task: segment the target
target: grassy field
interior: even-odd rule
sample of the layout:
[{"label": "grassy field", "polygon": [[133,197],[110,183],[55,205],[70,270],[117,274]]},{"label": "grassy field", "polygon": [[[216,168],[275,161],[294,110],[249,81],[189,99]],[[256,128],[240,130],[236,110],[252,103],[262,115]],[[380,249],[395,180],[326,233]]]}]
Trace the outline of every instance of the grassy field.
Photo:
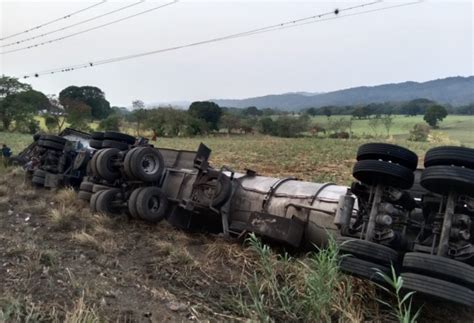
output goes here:
[{"label": "grassy field", "polygon": [[[432,131],[438,137],[451,140],[455,144],[463,145],[471,147],[474,147],[474,116],[470,116],[450,115],[440,123],[440,128]],[[394,116],[393,124],[390,130],[390,135],[398,139],[406,139],[413,126],[418,123],[425,123],[422,116],[407,117],[405,116]],[[369,120],[354,120],[352,130],[355,135],[360,137],[371,136],[377,137],[382,136],[387,136],[386,130],[381,124],[374,130],[369,127]],[[326,116],[318,116],[313,118],[313,121],[327,128],[329,122],[342,118],[347,120],[351,116],[333,116],[328,119]]]}]

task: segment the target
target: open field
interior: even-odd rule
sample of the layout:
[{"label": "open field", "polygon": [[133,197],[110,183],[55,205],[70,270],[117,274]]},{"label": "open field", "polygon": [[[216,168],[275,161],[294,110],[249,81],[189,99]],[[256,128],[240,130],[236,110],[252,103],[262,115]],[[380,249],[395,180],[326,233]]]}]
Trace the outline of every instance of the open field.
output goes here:
[{"label": "open field", "polygon": [[[473,133],[474,127],[474,116],[448,115],[440,124],[440,128],[432,131],[435,134],[446,136],[456,144],[463,145],[470,147],[474,147],[474,137]],[[394,116],[393,124],[390,130],[390,135],[395,137],[397,139],[406,139],[413,126],[418,123],[425,123],[422,116],[409,116],[411,117],[396,115],[398,116]],[[354,119],[352,130],[355,135],[360,137],[371,136],[377,137],[387,135],[386,130],[383,125],[379,125],[375,131],[369,127],[369,120],[360,120]],[[331,116],[329,119],[325,116],[316,116],[312,120],[326,128],[330,120],[334,121],[341,118],[348,120],[352,116]]]},{"label": "open field", "polygon": [[[253,281],[253,274],[262,272],[257,255],[240,241],[229,242],[218,236],[181,232],[162,222],[156,226],[129,220],[124,217],[110,218],[90,213],[87,205],[76,199],[74,191],[64,190],[57,192],[33,189],[24,183],[20,169],[0,170],[0,275],[0,322],[5,317],[12,321],[39,320],[79,322],[113,321],[134,322],[181,321],[187,320],[218,321],[263,320],[252,305],[248,290]],[[227,165],[239,171],[250,168],[264,175],[275,176],[295,176],[306,180],[349,184],[356,150],[365,140],[348,140],[305,138],[289,139],[260,136],[237,136],[232,137],[164,138],[153,144],[163,147],[195,150],[201,141],[213,149],[211,161],[214,165]],[[364,320],[385,321],[391,319],[389,312],[374,299],[384,297],[370,283],[341,275],[334,286],[323,286],[321,292],[329,292],[329,301],[318,305],[324,315],[314,321],[337,317],[342,321],[360,322]],[[474,313],[468,309],[451,305],[427,302],[423,308],[421,321],[471,321]],[[277,277],[306,277],[300,262],[311,261],[306,255],[292,254],[297,259],[287,264],[272,258],[277,270],[290,275]],[[31,136],[5,133],[0,133],[0,142],[8,142],[17,152],[31,141]],[[436,144],[407,142],[396,137],[392,142],[408,146],[422,157],[425,151]],[[315,267],[314,272],[323,285],[325,278]],[[289,318],[276,311],[272,315],[283,320]]]}]

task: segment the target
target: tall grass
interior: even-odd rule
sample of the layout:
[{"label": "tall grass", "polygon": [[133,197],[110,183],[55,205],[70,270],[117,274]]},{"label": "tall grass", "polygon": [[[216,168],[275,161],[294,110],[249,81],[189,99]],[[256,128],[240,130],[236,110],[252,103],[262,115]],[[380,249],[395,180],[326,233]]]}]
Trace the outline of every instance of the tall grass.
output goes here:
[{"label": "tall grass", "polygon": [[335,318],[344,321],[360,321],[362,317],[361,310],[351,299],[353,295],[350,280],[339,272],[338,248],[335,242],[331,240],[327,248],[311,253],[303,260],[298,260],[291,257],[286,253],[282,255],[276,254],[266,245],[261,242],[255,235],[251,234],[247,240],[248,245],[256,254],[258,259],[256,268],[247,281],[238,298],[238,306],[243,316],[263,322],[284,321],[308,321],[312,322],[331,321]]}]

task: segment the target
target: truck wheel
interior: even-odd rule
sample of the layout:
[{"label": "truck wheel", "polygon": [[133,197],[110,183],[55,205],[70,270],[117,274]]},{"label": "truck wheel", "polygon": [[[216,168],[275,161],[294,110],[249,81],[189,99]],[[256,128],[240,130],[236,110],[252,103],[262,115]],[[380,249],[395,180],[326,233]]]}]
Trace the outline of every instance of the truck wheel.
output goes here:
[{"label": "truck wheel", "polygon": [[199,178],[196,183],[195,186],[199,194],[203,196],[198,199],[205,201],[212,201],[212,206],[216,208],[220,207],[227,201],[231,194],[232,188],[232,184],[229,177],[221,175],[219,181],[219,176],[220,172],[213,170],[209,170],[208,173]]},{"label": "truck wheel", "polygon": [[82,169],[86,167],[90,160],[90,156],[88,152],[84,150],[78,153],[74,159],[73,166],[73,170],[77,170]]},{"label": "truck wheel", "polygon": [[39,169],[36,169],[33,174],[33,176],[44,178],[46,177],[47,172],[43,170]]},{"label": "truck wheel", "polygon": [[457,303],[471,307],[474,306],[474,292],[466,287],[449,282],[439,279],[413,273],[402,273],[401,276],[403,279],[403,288],[409,290],[414,291],[437,298]]},{"label": "truck wheel", "polygon": [[142,219],[149,222],[157,223],[165,218],[168,207],[168,202],[167,198],[163,192],[159,188],[155,187],[144,187],[139,193],[136,199],[136,208],[138,216]]},{"label": "truck wheel", "polygon": [[156,149],[149,147],[137,147],[132,155],[130,153],[130,158],[126,158],[127,165],[123,167],[129,170],[129,171],[134,178],[146,182],[155,182],[159,180],[163,173],[165,168],[164,160],[160,152]]},{"label": "truck wheel", "polygon": [[129,149],[129,145],[126,143],[121,142],[113,140],[109,140],[107,139],[102,142],[102,148],[115,148],[123,151]]},{"label": "truck wheel", "polygon": [[339,266],[341,271],[358,277],[368,279],[375,282],[382,284],[386,283],[384,279],[377,273],[377,269],[387,275],[390,275],[391,271],[388,267],[375,263],[350,256],[343,256],[340,262]]},{"label": "truck wheel", "polygon": [[104,139],[104,132],[92,132],[91,134],[91,138],[94,140],[98,140],[100,141]]},{"label": "truck wheel", "polygon": [[118,159],[120,155],[120,150],[113,148],[102,149],[97,159],[95,165],[96,166],[98,175],[102,178],[108,181],[113,181],[118,178],[119,178],[121,174],[119,169],[113,165],[113,162]]},{"label": "truck wheel", "polygon": [[41,138],[42,140],[51,141],[60,144],[65,145],[67,141],[68,140],[63,137],[52,135],[42,135]]},{"label": "truck wheel", "polygon": [[474,267],[456,260],[429,254],[411,252],[413,253],[406,253],[403,260],[403,271],[408,272],[421,274],[451,282],[457,284],[465,286],[471,289],[474,289]]},{"label": "truck wheel", "polygon": [[114,207],[113,204],[114,201],[117,200],[117,196],[121,193],[120,189],[114,188],[110,189],[109,189],[101,191],[97,198],[95,202],[96,211],[102,213],[109,215],[115,215],[120,213],[120,208]]},{"label": "truck wheel", "polygon": [[413,152],[403,147],[391,144],[381,143],[369,143],[360,146],[357,153],[357,160],[379,160],[396,163],[409,169],[413,171],[417,168],[418,162],[418,156]]},{"label": "truck wheel", "polygon": [[128,201],[128,209],[130,213],[130,215],[134,218],[139,218],[138,212],[137,209],[137,199],[138,195],[141,191],[144,188],[142,187],[134,190],[131,194]]},{"label": "truck wheel", "polygon": [[428,151],[425,156],[424,163],[425,168],[433,166],[451,166],[451,165],[464,167],[474,169],[474,149],[465,147],[447,146],[443,146],[441,147],[436,147],[429,150]]},{"label": "truck wheel", "polygon": [[122,142],[126,143],[130,145],[134,144],[136,139],[135,138],[135,137],[122,133],[118,132],[109,131],[104,133],[104,139],[108,139]]},{"label": "truck wheel", "polygon": [[45,180],[45,178],[43,177],[33,176],[32,178],[32,182],[34,185],[39,187],[44,186]]},{"label": "truck wheel", "polygon": [[131,160],[133,156],[136,152],[140,150],[141,147],[135,147],[137,148],[133,148],[127,152],[126,153],[124,160],[124,171],[127,178],[133,180],[137,178],[131,168]]},{"label": "truck wheel", "polygon": [[92,148],[96,149],[100,149],[104,148],[102,146],[102,140],[92,139],[89,142],[89,146]]},{"label": "truck wheel", "polygon": [[98,191],[100,192],[93,193],[90,199],[90,208],[91,212],[95,213],[97,210],[96,203],[99,196],[103,191]]},{"label": "truck wheel", "polygon": [[38,145],[44,148],[49,149],[60,151],[62,151],[63,150],[65,145],[53,141],[45,140],[40,140],[38,143]]},{"label": "truck wheel", "polygon": [[339,246],[340,253],[345,254],[349,254],[354,256],[358,258],[364,259],[372,262],[384,265],[397,264],[399,257],[398,252],[386,246],[369,241],[365,240],[357,239],[349,237],[340,237],[336,239]]},{"label": "truck wheel", "polygon": [[94,193],[105,190],[112,188],[109,186],[97,184],[93,184],[92,188],[92,192]]},{"label": "truck wheel", "polygon": [[432,192],[443,194],[447,194],[452,191],[462,193],[470,196],[474,196],[474,170],[456,166],[433,166],[425,169],[421,176],[420,182],[423,187]]},{"label": "truck wheel", "polygon": [[90,168],[92,175],[97,176],[101,176],[98,174],[97,167],[97,160],[99,156],[102,151],[103,150],[99,150],[94,153],[89,163],[90,167]]},{"label": "truck wheel", "polygon": [[81,191],[92,192],[93,192],[93,188],[94,184],[90,182],[86,181],[82,181],[79,188],[80,188]]},{"label": "truck wheel", "polygon": [[353,169],[353,176],[358,180],[366,184],[371,185],[381,184],[402,189],[408,189],[414,184],[414,175],[411,170],[403,166],[384,161],[374,160],[361,160],[356,163]]},{"label": "truck wheel", "polygon": [[94,194],[88,191],[86,191],[80,190],[78,193],[78,198],[85,201],[90,201],[90,200],[92,196]]}]

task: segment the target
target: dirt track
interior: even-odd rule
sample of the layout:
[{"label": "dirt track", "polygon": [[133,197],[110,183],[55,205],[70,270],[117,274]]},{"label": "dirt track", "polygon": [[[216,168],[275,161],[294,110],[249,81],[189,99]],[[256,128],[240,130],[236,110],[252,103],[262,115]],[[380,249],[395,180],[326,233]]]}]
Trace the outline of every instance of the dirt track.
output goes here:
[{"label": "dirt track", "polygon": [[[100,318],[107,321],[140,322],[175,321],[191,320],[232,321],[242,320],[236,307],[235,297],[254,265],[255,255],[239,243],[226,241],[219,237],[207,235],[185,233],[174,229],[165,223],[153,226],[121,217],[114,219],[99,215],[92,215],[88,210],[88,205],[76,199],[75,192],[71,190],[54,191],[36,190],[23,183],[23,174],[18,170],[10,170],[10,174],[0,177],[0,307],[9,319],[51,320],[76,322],[78,318]],[[431,321],[472,321],[474,314],[467,309],[439,304],[426,304],[422,320]],[[380,319],[387,317],[381,312],[372,314]]]}]

